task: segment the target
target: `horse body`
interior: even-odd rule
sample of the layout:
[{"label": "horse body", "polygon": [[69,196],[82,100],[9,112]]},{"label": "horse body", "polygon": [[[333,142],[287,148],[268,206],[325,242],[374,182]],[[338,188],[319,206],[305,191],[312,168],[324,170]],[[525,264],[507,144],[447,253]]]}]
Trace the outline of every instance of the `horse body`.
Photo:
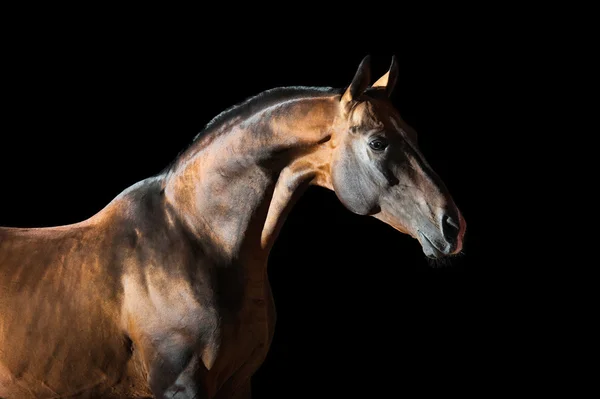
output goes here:
[{"label": "horse body", "polygon": [[[320,130],[292,140],[274,115],[266,113],[267,125],[278,125],[278,132],[259,132],[270,139],[269,144],[252,142],[257,133],[241,129],[219,137],[204,137],[211,142],[209,153],[200,141],[168,171],[139,183],[125,191],[95,216],[77,225],[34,229],[1,228],[0,259],[2,282],[12,284],[2,289],[2,323],[11,329],[0,336],[1,358],[4,372],[2,397],[70,395],[77,393],[88,395],[124,395],[180,392],[181,397],[193,397],[202,389],[212,398],[219,391],[224,398],[248,389],[249,379],[266,355],[273,332],[275,313],[266,271],[268,254],[286,213],[303,188],[318,175],[307,163],[318,158],[306,153],[319,139]],[[278,109],[283,113],[290,108],[303,108],[313,98],[303,98]],[[28,305],[24,312],[15,312],[20,303]],[[219,155],[221,149],[229,154],[225,163]],[[281,142],[272,138],[276,134],[281,137]],[[70,331],[81,336],[64,335]]]},{"label": "horse body", "polygon": [[[253,262],[256,273],[247,272],[242,260],[223,263],[211,248],[190,235],[171,213],[161,192],[161,179],[138,184],[89,220],[75,225],[40,229],[0,229],[0,315],[0,397],[9,398],[81,396],[86,397],[146,397],[172,386],[171,393],[189,386],[186,378],[201,381],[206,390],[215,390],[228,379],[217,374],[238,369],[247,358],[268,347],[274,315],[264,268],[259,268],[258,259]],[[223,370],[207,371],[214,366],[219,351]],[[194,382],[187,390],[199,389]],[[227,295],[220,295],[219,290],[226,290]],[[155,386],[148,386],[149,378]]]},{"label": "horse body", "polygon": [[[408,131],[384,99],[358,100],[369,78],[364,60],[351,85],[344,91],[308,88],[276,89],[216,117],[201,136],[164,171],[125,190],[96,215],[83,222],[68,226],[32,229],[0,228],[0,398],[52,397],[249,398],[251,376],[262,363],[271,343],[276,315],[266,270],[269,252],[288,212],[306,187],[314,184],[334,190],[344,205],[354,212],[373,215],[420,240],[427,255],[442,256],[460,251],[465,225],[446,190],[414,146],[403,146],[402,163],[390,164],[372,144],[373,155],[360,146],[363,140],[358,132]],[[389,96],[394,68],[372,87]],[[410,184],[419,185],[419,192],[402,203],[399,188]],[[413,215],[389,206],[393,194],[406,209],[416,209]],[[352,162],[361,157],[374,161],[373,170]],[[378,189],[378,199],[371,191]]]}]

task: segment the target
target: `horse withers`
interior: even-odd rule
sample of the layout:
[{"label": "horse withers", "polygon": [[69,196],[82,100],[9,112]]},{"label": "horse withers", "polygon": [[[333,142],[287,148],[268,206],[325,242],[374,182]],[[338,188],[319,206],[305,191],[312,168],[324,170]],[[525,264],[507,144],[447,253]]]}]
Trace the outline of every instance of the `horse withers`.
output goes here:
[{"label": "horse withers", "polygon": [[369,59],[365,56],[347,89],[303,87],[276,88],[262,93],[218,115],[163,172],[130,186],[90,219],[70,225],[42,228],[0,228],[0,397],[5,399],[74,397],[83,398],[250,398],[252,375],[263,362],[272,339],[276,315],[267,275],[268,255],[288,212],[309,184],[332,189],[344,206],[354,213],[372,216],[417,239],[427,257],[440,258],[460,253],[466,224],[443,182],[432,169],[417,146],[416,134],[402,119],[389,98],[398,77],[395,57],[388,72],[371,85]]}]

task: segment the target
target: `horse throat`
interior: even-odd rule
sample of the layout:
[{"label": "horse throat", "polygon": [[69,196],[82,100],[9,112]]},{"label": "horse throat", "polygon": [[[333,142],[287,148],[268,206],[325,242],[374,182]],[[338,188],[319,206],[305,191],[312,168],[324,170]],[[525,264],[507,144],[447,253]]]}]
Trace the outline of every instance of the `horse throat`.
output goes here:
[{"label": "horse throat", "polygon": [[305,98],[288,101],[265,109],[238,123],[227,125],[227,131],[196,143],[197,148],[177,163],[166,179],[165,192],[167,200],[188,228],[202,241],[209,241],[220,250],[225,262],[249,258],[264,264],[289,211],[310,183],[330,188],[329,167],[331,148],[330,139],[338,108],[337,100],[333,97]]}]

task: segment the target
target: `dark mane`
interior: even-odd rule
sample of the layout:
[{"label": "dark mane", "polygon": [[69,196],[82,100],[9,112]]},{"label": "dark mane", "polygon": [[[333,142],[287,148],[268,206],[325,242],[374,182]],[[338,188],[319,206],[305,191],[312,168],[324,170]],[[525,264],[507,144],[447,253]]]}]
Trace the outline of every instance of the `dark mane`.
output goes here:
[{"label": "dark mane", "polygon": [[291,87],[282,87],[270,89],[262,92],[257,95],[250,97],[242,102],[227,109],[216,116],[209,122],[201,132],[196,135],[192,142],[196,141],[200,138],[218,129],[223,125],[232,120],[249,116],[263,109],[271,106],[279,102],[308,96],[315,97],[321,97],[340,93],[340,90],[328,87],[315,87],[293,86]]},{"label": "dark mane", "polygon": [[304,97],[323,97],[338,94],[342,94],[342,89],[336,88],[324,87],[291,86],[293,87],[280,87],[266,90],[239,103],[227,109],[216,116],[205,125],[204,129],[197,134],[186,148],[184,148],[162,172],[166,172],[170,170],[179,158],[196,143],[205,137],[226,131],[225,127],[230,123],[249,116],[282,101],[286,101]]}]

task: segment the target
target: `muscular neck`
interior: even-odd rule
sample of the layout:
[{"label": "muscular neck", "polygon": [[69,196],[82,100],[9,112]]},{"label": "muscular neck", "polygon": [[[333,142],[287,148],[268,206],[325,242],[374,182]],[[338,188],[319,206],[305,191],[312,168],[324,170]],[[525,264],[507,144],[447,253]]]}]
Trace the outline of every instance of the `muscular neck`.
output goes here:
[{"label": "muscular neck", "polygon": [[338,99],[334,96],[311,98],[297,98],[262,110],[234,126],[226,126],[226,130],[204,138],[193,145],[179,160],[166,178],[165,191],[166,198],[178,215],[198,239],[210,241],[227,261],[251,257],[255,260],[265,260],[290,209],[308,185],[314,184],[330,188],[329,167],[331,148],[330,139],[338,110]]}]

